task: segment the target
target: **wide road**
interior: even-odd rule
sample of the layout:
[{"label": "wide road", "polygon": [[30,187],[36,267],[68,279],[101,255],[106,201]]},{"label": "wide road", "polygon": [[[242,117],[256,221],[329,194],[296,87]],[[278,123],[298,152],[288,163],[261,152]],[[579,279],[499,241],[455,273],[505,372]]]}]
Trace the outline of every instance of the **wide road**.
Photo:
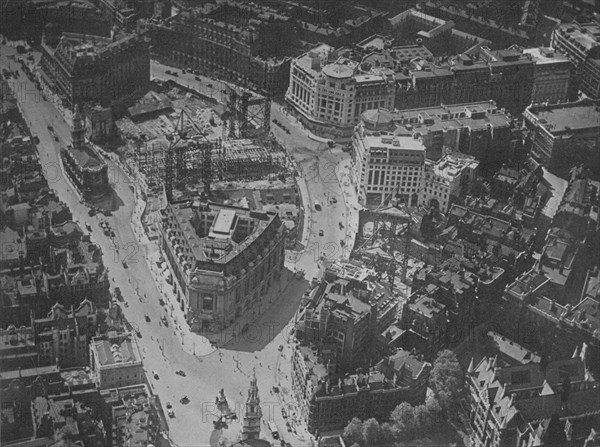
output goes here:
[{"label": "wide road", "polygon": [[358,212],[356,195],[349,181],[348,170],[351,157],[338,146],[330,149],[326,142],[311,139],[301,125],[278,104],[273,104],[271,111],[272,118],[282,124],[290,133],[286,132],[280,125],[272,123],[271,130],[279,142],[285,147],[296,163],[306,187],[307,197],[303,197],[304,201],[304,211],[308,216],[309,234],[305,250],[301,253],[289,253],[288,256],[294,268],[305,271],[307,278],[319,277],[318,272],[323,260],[332,261],[348,257],[358,224]]},{"label": "wide road", "polygon": [[[166,404],[169,400],[174,406],[175,418],[169,420],[170,436],[176,446],[215,446],[221,438],[235,440],[241,430],[240,421],[231,424],[229,430],[213,430],[213,423],[217,413],[215,398],[219,389],[224,388],[230,406],[239,415],[244,404],[253,368],[257,375],[264,420],[274,420],[284,438],[294,446],[310,445],[307,434],[299,423],[297,436],[287,432],[281,409],[290,394],[291,365],[289,361],[291,354],[288,340],[289,327],[283,325],[293,316],[294,304],[287,305],[275,304],[265,311],[260,320],[244,338],[236,340],[225,349],[215,350],[199,336],[190,334],[184,329],[175,331],[174,326],[181,321],[171,292],[163,295],[168,302],[164,308],[159,303],[160,289],[166,291],[170,288],[163,280],[157,288],[147,257],[157,260],[157,247],[147,242],[138,242],[134,221],[140,210],[132,191],[133,187],[119,167],[108,159],[110,181],[116,195],[118,207],[110,217],[89,217],[87,207],[81,203],[79,194],[64,175],[59,158],[59,150],[71,142],[70,129],[53,104],[45,100],[23,73],[16,80],[11,79],[20,109],[33,134],[39,137],[38,151],[49,185],[69,207],[74,217],[84,230],[86,222],[92,226],[91,239],[102,248],[104,262],[112,279],[111,288],[120,287],[127,304],[122,311],[135,328],[139,328],[142,336],[138,341],[150,385],[155,394],[159,395],[166,415]],[[289,287],[277,297],[300,296],[307,284],[293,279]],[[15,54],[14,48],[3,46],[0,52],[0,66],[9,67],[8,55]],[[106,220],[115,232],[114,239],[104,236],[98,225],[101,219]],[[273,441],[264,425],[261,436]],[[191,402],[183,406],[179,401],[185,394]],[[169,322],[168,328],[158,322],[165,315]],[[20,69],[20,65],[11,60],[10,69]],[[279,385],[280,394],[272,392],[272,385]],[[185,371],[185,377],[175,374],[176,369]],[[187,347],[182,347],[182,340],[185,336]],[[156,372],[158,379],[154,378],[152,372]],[[172,304],[176,312],[169,310]],[[125,260],[127,269],[121,264]]]}]

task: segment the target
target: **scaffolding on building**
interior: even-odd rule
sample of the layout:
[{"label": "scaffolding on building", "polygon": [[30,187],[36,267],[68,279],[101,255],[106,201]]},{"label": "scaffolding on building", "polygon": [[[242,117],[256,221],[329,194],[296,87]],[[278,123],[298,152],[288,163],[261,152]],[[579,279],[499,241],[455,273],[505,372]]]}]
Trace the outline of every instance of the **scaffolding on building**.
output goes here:
[{"label": "scaffolding on building", "polygon": [[254,95],[247,90],[241,91],[237,88],[227,85],[225,91],[226,109],[227,107],[226,117],[223,129],[223,139],[238,139],[264,137],[269,134],[270,128],[270,119],[271,101],[266,97]]}]

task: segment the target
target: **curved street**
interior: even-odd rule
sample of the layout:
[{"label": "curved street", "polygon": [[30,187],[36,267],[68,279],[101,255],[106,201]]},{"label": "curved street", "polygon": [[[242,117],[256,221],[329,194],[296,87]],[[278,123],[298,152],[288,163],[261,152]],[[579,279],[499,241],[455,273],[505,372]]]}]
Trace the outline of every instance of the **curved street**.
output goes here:
[{"label": "curved street", "polygon": [[[151,388],[160,398],[166,415],[166,402],[173,403],[175,418],[169,420],[170,438],[176,446],[216,445],[219,439],[235,439],[241,430],[240,420],[233,422],[228,430],[214,430],[212,422],[218,418],[214,398],[223,387],[230,407],[241,415],[253,368],[257,375],[264,420],[274,420],[284,440],[296,446],[311,445],[310,437],[300,423],[295,424],[297,435],[288,432],[280,409],[286,405],[293,421],[294,409],[290,393],[291,365],[291,348],[288,342],[293,316],[308,283],[294,278],[292,272],[296,269],[305,271],[307,279],[317,276],[319,258],[337,259],[345,253],[340,241],[347,240],[347,233],[357,215],[349,187],[343,191],[337,176],[348,179],[339,164],[348,163],[347,154],[310,139],[300,128],[290,122],[277,105],[273,105],[273,117],[289,126],[290,135],[273,126],[273,132],[295,159],[306,182],[308,197],[305,204],[310,229],[306,249],[301,254],[292,253],[287,258],[288,272],[273,301],[243,340],[234,340],[224,348],[216,350],[204,339],[180,327],[182,319],[170,287],[156,265],[159,255],[156,245],[148,241],[140,230],[139,219],[144,203],[136,203],[134,187],[118,165],[108,159],[110,182],[113,189],[116,208],[110,217],[89,217],[88,210],[63,172],[59,157],[60,148],[70,143],[70,128],[53,104],[45,100],[32,82],[22,72],[13,85],[20,109],[32,133],[39,137],[39,154],[49,185],[68,206],[84,232],[86,222],[92,226],[91,239],[102,248],[104,262],[111,278],[111,290],[118,286],[126,302],[123,308],[124,316],[142,333],[138,342]],[[105,237],[98,224],[101,219],[109,223],[115,234],[114,238]],[[14,48],[2,46],[1,59],[15,53]],[[178,401],[186,394],[191,402],[185,406]],[[316,200],[322,204],[322,211],[313,211]],[[158,321],[165,315],[169,322],[168,328]],[[263,426],[262,437],[270,438],[267,427]],[[341,226],[338,216],[341,208],[345,209]],[[175,374],[175,370],[184,370],[185,377]],[[12,69],[20,69],[18,63],[11,61]],[[164,307],[158,302],[161,296],[167,301]],[[279,386],[280,393],[273,392],[273,385]]]}]

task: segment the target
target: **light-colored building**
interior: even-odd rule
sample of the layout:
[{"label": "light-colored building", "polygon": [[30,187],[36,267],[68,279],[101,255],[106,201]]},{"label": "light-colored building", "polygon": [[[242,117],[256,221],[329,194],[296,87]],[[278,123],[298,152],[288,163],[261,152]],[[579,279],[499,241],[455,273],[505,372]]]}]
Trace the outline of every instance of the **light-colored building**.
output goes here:
[{"label": "light-colored building", "polygon": [[546,166],[552,172],[563,177],[567,178],[572,167],[582,164],[597,173],[600,165],[600,109],[589,99],[576,102],[550,105],[544,104],[536,104],[529,106],[523,115],[525,126],[531,130],[532,148],[532,154],[535,159]]},{"label": "light-colored building", "polygon": [[418,204],[422,206],[434,207],[445,213],[449,208],[453,197],[457,197],[466,183],[475,180],[479,162],[473,157],[461,154],[447,154],[435,162],[427,160],[425,164],[424,174],[419,192]]},{"label": "light-colored building", "polygon": [[573,65],[568,57],[548,47],[532,48],[524,49],[523,53],[531,56],[534,62],[534,67],[533,86],[531,100],[534,103],[547,102],[552,103],[563,102],[569,99],[571,91],[572,83]]},{"label": "light-colored building", "polygon": [[355,182],[359,187],[359,201],[363,204],[380,204],[392,198],[399,198],[404,202],[414,207],[417,203],[419,186],[423,175],[426,155],[426,149],[422,141],[409,133],[401,134],[388,134],[377,127],[385,122],[392,123],[392,114],[384,110],[371,110],[364,113],[362,121],[355,129],[352,140],[353,155],[355,163]]},{"label": "light-colored building", "polygon": [[579,85],[580,90],[592,99],[600,99],[600,22],[596,21],[580,23],[576,21],[569,23],[563,23],[556,27],[552,35],[551,42],[552,47],[564,53],[573,63],[576,68]]},{"label": "light-colored building", "polygon": [[90,366],[97,376],[98,384],[101,389],[113,388],[140,384],[144,383],[145,378],[142,359],[139,349],[133,337],[129,334],[122,334],[113,336],[110,335],[93,338],[90,344]]},{"label": "light-colored building", "polygon": [[183,294],[177,294],[181,307],[193,329],[208,332],[218,332],[231,325],[235,319],[246,313],[259,312],[269,304],[263,302],[272,283],[280,277],[284,265],[286,232],[278,213],[250,210],[246,208],[208,203],[187,202],[168,205],[163,211],[163,223],[161,229],[161,248],[170,265]]},{"label": "light-colored building", "polygon": [[361,71],[359,63],[344,56],[329,45],[323,44],[293,60],[290,69],[290,81],[286,96],[287,101],[298,111],[306,125],[314,131],[323,135],[350,135],[352,127],[359,122],[360,116],[364,111],[375,108],[392,108],[394,103],[395,86],[393,69],[385,68],[374,68],[365,73]]}]

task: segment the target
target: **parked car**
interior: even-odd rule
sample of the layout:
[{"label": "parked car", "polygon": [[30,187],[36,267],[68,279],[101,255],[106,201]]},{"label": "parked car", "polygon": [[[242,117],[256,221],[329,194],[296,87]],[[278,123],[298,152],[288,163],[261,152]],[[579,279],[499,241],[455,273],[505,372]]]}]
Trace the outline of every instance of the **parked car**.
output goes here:
[{"label": "parked car", "polygon": [[54,137],[54,140],[57,142],[59,142],[59,138],[56,134]]},{"label": "parked car", "polygon": [[166,408],[169,409],[173,408],[172,407],[171,403],[169,402],[166,403]]},{"label": "parked car", "polygon": [[174,411],[171,409],[170,408],[167,412],[169,417],[172,418],[176,417],[175,416]]},{"label": "parked car", "polygon": [[181,404],[186,405],[190,402],[189,398],[186,396],[185,396],[181,398],[180,401]]},{"label": "parked car", "polygon": [[283,418],[287,418],[287,413],[284,407],[283,409],[282,407],[281,411]]},{"label": "parked car", "polygon": [[319,236],[323,236],[324,235],[324,231],[322,230],[319,231]]},{"label": "parked car", "polygon": [[124,261],[122,261],[122,263],[123,267],[127,269],[128,267],[127,263]]},{"label": "parked car", "polygon": [[186,373],[182,370],[178,370],[177,369],[176,374],[181,376],[184,377],[186,376]]},{"label": "parked car", "polygon": [[159,375],[155,372],[157,371],[153,371],[152,373],[155,380],[159,380]]},{"label": "parked car", "polygon": [[145,318],[146,322],[150,322],[151,321],[150,317],[146,314],[145,313]]}]

